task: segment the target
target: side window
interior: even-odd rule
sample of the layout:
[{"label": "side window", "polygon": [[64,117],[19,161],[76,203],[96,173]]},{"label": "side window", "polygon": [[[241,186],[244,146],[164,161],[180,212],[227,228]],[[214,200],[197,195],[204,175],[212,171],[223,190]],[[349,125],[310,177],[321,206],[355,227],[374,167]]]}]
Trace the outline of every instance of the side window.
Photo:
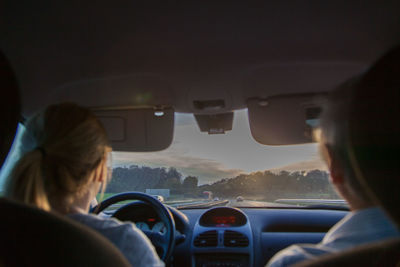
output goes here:
[{"label": "side window", "polygon": [[12,146],[3,165],[0,170],[0,194],[2,197],[5,183],[14,165],[19,158],[21,149],[20,148],[20,140],[22,135],[25,130],[25,129],[24,125],[20,123],[18,126],[17,132]]}]

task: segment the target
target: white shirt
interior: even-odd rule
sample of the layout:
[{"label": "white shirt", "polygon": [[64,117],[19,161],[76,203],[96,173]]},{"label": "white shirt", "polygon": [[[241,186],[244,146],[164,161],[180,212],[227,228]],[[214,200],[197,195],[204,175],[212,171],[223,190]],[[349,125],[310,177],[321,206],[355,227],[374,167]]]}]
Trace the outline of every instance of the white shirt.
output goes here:
[{"label": "white shirt", "polygon": [[153,246],[145,234],[141,231],[132,223],[123,223],[113,218],[102,218],[92,214],[75,213],[67,215],[72,219],[86,225],[95,230],[110,240],[124,255],[131,264],[133,266],[141,266],[164,267],[164,263],[159,258]]},{"label": "white shirt", "polygon": [[374,207],[350,213],[330,229],[323,239],[320,244],[301,244],[293,245],[277,253],[267,264],[268,267],[289,266],[303,261],[312,259],[327,253],[335,253],[361,245],[372,242],[400,236],[399,232],[395,226],[380,208]]}]

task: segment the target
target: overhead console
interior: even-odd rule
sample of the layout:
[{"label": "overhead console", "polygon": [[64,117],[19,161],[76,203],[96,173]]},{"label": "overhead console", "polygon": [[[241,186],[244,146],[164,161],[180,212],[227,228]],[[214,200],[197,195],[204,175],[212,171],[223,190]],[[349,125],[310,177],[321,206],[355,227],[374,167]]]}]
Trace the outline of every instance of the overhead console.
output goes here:
[{"label": "overhead console", "polygon": [[227,131],[233,130],[232,129],[234,113],[232,112],[228,112],[230,113],[212,114],[194,114],[196,120],[201,132],[208,132],[208,134],[223,134]]},{"label": "overhead console", "polygon": [[235,208],[225,207],[218,207],[209,210],[204,213],[195,224],[192,243],[192,254],[194,258],[195,266],[252,266],[253,262],[253,241],[251,227],[247,217],[241,210]]}]

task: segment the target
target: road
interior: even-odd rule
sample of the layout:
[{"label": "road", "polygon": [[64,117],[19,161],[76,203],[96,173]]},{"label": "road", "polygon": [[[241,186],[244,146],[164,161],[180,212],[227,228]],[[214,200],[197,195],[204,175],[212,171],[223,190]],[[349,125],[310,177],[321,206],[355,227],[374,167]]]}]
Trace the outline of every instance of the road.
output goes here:
[{"label": "road", "polygon": [[238,207],[280,207],[285,207],[289,206],[287,204],[283,204],[271,202],[259,201],[248,200],[244,199],[243,201],[236,201],[236,199],[230,199],[229,201],[229,205],[228,203],[227,206]]},{"label": "road", "polygon": [[[171,201],[167,201],[163,203],[176,208],[209,208],[218,206],[243,207],[241,208],[250,207],[286,207],[290,205],[284,204],[271,202],[259,201],[248,200],[244,199],[243,201],[236,201],[236,199],[224,199],[216,201],[211,200],[197,199],[188,199],[190,200]],[[106,210],[113,211],[127,204],[126,202],[122,204],[114,204]]]}]

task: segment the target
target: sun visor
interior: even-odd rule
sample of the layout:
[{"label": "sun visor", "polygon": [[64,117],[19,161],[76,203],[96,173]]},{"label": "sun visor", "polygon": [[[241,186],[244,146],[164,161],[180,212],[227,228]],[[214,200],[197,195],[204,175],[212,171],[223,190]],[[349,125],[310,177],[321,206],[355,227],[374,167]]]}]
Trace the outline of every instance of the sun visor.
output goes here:
[{"label": "sun visor", "polygon": [[322,104],[324,101],[324,94],[297,94],[293,95],[289,95],[275,96],[264,99],[255,98],[247,100],[249,121],[251,132],[254,139],[261,144],[270,145],[283,145],[300,144],[313,142],[312,133],[312,129],[318,125],[318,117],[321,111]]},{"label": "sun visor", "polygon": [[204,114],[206,115],[200,114],[196,114],[194,115],[201,132],[207,132],[210,134],[224,134],[226,130],[227,131],[228,131],[232,130],[233,118],[233,112],[227,112],[229,113],[213,114]]},{"label": "sun visor", "polygon": [[134,108],[136,109],[112,110],[94,110],[94,112],[99,119],[103,124],[106,130],[112,146],[113,150],[118,151],[143,152],[158,151],[165,149],[172,143],[174,126],[174,108],[168,108],[159,109],[149,108]]}]

